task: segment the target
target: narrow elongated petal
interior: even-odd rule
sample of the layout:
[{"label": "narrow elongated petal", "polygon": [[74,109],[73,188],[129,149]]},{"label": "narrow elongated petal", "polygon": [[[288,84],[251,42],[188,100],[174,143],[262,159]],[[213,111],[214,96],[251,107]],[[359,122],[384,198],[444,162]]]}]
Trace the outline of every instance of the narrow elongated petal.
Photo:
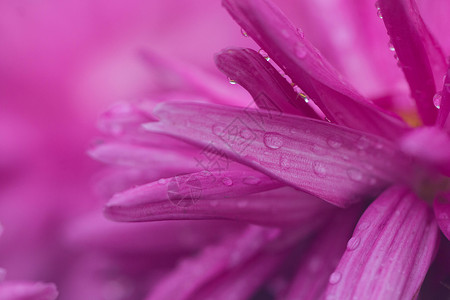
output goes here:
[{"label": "narrow elongated petal", "polygon": [[344,254],[336,270],[330,276],[326,295],[327,299],[414,299],[418,292],[430,265],[438,243],[438,229],[433,216],[426,203],[419,199],[406,188],[397,186],[389,189],[371,204],[361,218],[349,242],[351,246]]},{"label": "narrow elongated petal", "polygon": [[[249,199],[243,198],[250,194],[269,190],[282,186],[280,183],[259,172],[243,167],[231,168],[224,171],[204,171],[177,176],[168,179],[164,179],[135,188],[116,195],[108,203],[105,209],[106,215],[114,220],[125,221],[146,221],[176,219],[204,219],[216,217],[256,220],[264,221],[257,215],[258,210],[270,215],[270,211],[267,206],[275,201],[276,194],[272,196],[270,194],[259,202],[257,198]],[[309,199],[305,201],[315,201],[316,199]],[[292,198],[288,201],[300,200]],[[221,208],[225,210],[219,212]]]},{"label": "narrow elongated petal", "polygon": [[329,277],[336,267],[347,246],[349,248],[357,246],[357,239],[347,243],[354,229],[354,227],[361,213],[361,207],[355,207],[350,209],[338,211],[333,218],[324,229],[320,232],[303,257],[302,261],[285,300],[295,300],[299,299],[306,300],[311,300],[320,299],[328,284]]},{"label": "narrow elongated petal", "polygon": [[353,89],[307,40],[303,38],[282,12],[267,0],[224,0],[223,3],[232,16],[241,26],[286,72],[298,86],[308,94],[331,121],[350,127],[391,138],[396,138],[408,129],[406,125],[400,120],[390,115],[368,102]]},{"label": "narrow elongated petal", "polygon": [[0,284],[0,299],[5,300],[54,300],[57,298],[58,294],[55,284],[45,283],[19,282],[11,281],[6,281],[1,283]]},{"label": "narrow elongated petal", "polygon": [[440,108],[437,120],[435,124],[443,128],[448,132],[450,132],[450,76],[450,68],[449,68],[446,75],[442,91],[438,92],[434,97],[434,101],[436,101]]},{"label": "narrow elongated petal", "polygon": [[434,201],[434,210],[437,222],[441,230],[446,237],[450,240],[450,193],[444,193],[439,195],[438,195]]},{"label": "narrow elongated petal", "polygon": [[317,118],[317,114],[313,110],[304,100],[302,97],[295,93],[292,87],[269,62],[254,50],[248,49],[227,49],[216,55],[215,59],[217,67],[229,77],[242,86],[251,94],[256,104],[259,108],[271,110],[276,112],[294,114],[313,118]]},{"label": "narrow elongated petal", "polygon": [[194,158],[199,150],[195,152],[190,149],[183,151],[179,149],[170,149],[164,148],[148,147],[126,143],[111,142],[98,145],[88,152],[91,157],[105,163],[128,167],[141,168],[148,168],[165,169],[170,168],[175,169],[179,169],[179,172],[191,172],[201,170]]},{"label": "narrow elongated petal", "polygon": [[410,86],[411,92],[416,102],[421,117],[424,123],[428,125],[434,124],[437,115],[437,111],[433,104],[432,99],[436,92],[436,88],[441,82],[447,68],[444,55],[441,50],[428,31],[420,16],[414,0],[379,0],[377,4],[381,12],[385,26],[391,38],[391,42],[398,57],[400,66]]},{"label": "narrow elongated petal", "polygon": [[[207,288],[207,284],[224,276],[229,272],[244,264],[267,248],[269,244],[278,238],[280,234],[280,230],[274,229],[265,229],[258,227],[251,226],[241,234],[229,239],[223,241],[215,246],[206,248],[197,256],[184,261],[167,277],[160,282],[154,291],[147,298],[147,300],[180,300],[197,299],[193,296],[203,289]],[[251,279],[249,278],[242,282]]]},{"label": "narrow elongated petal", "polygon": [[339,206],[346,206],[358,201],[363,197],[378,192],[390,182],[402,179],[408,172],[409,161],[399,153],[395,146],[385,139],[324,122],[290,115],[276,116],[267,111],[218,106],[195,103],[166,103],[160,105],[154,112],[161,122],[146,124],[146,129],[171,135],[201,145],[212,144],[240,162],[251,166],[297,188],[301,189]]}]

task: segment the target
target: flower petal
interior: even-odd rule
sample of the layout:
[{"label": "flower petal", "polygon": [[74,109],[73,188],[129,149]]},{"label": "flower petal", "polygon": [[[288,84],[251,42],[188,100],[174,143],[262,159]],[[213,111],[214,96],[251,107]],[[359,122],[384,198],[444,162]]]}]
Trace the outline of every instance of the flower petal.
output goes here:
[{"label": "flower petal", "polygon": [[267,0],[224,0],[223,4],[237,22],[286,72],[298,86],[308,94],[331,121],[350,127],[394,139],[407,130],[406,125],[399,119],[384,112],[379,108],[368,102],[351,87],[308,41],[304,39],[280,10]]},{"label": "flower petal", "polygon": [[383,20],[399,61],[399,64],[403,71],[411,89],[412,95],[416,102],[420,116],[426,125],[432,125],[436,119],[437,111],[433,104],[432,99],[436,92],[436,88],[440,83],[442,78],[446,71],[447,67],[444,56],[442,51],[427,29],[422,20],[414,0],[379,0],[377,4],[383,17]]},{"label": "flower petal", "polygon": [[[105,214],[111,219],[121,221],[147,221],[177,219],[205,219],[217,217],[271,222],[272,221],[258,216],[258,211],[267,215],[271,215],[271,210],[267,208],[269,204],[279,199],[273,199],[281,194],[268,194],[259,201],[258,196],[252,199],[242,198],[250,194],[270,190],[281,186],[282,184],[254,170],[242,167],[231,167],[224,171],[204,171],[177,176],[167,179],[162,179],[115,195],[106,205]],[[294,202],[299,200],[286,195],[287,201]],[[305,201],[316,202],[311,197],[305,196]],[[301,192],[298,197],[304,197]],[[316,206],[311,203],[312,207]]]},{"label": "flower petal", "polygon": [[354,232],[352,246],[344,254],[336,270],[330,275],[328,288],[326,292],[327,299],[414,299],[418,292],[430,265],[438,245],[439,238],[437,226],[427,204],[418,198],[406,188],[397,186],[389,189],[373,202],[362,216]]},{"label": "flower petal", "polygon": [[420,162],[439,170],[445,174],[450,176],[450,154],[448,150],[450,147],[450,138],[447,133],[436,127],[420,127],[402,137],[400,141],[400,146],[402,150],[409,155],[416,158]]},{"label": "flower petal", "polygon": [[433,205],[436,218],[438,224],[441,230],[446,237],[450,240],[450,193],[444,193],[439,195],[438,195],[434,201],[434,205]]},{"label": "flower petal", "polygon": [[305,102],[303,98],[296,93],[292,87],[269,62],[254,50],[248,49],[227,49],[216,55],[215,59],[217,67],[229,77],[242,86],[251,94],[256,104],[259,108],[277,111],[281,113],[286,113],[299,115],[313,118],[317,118],[317,115],[311,107]]},{"label": "flower petal", "polygon": [[437,101],[439,106],[440,107],[436,124],[437,125],[443,128],[448,132],[450,132],[450,115],[449,117],[450,109],[450,66],[445,77],[444,86],[442,91],[435,95],[434,101]]},{"label": "flower petal", "polygon": [[400,154],[396,147],[385,139],[324,122],[291,115],[273,115],[268,111],[236,108],[194,103],[171,103],[159,104],[154,113],[161,121],[144,125],[149,130],[167,134],[193,143],[203,145],[213,144],[217,148],[227,153],[230,157],[294,186],[339,206],[347,206],[358,201],[363,197],[379,192],[390,182],[401,180],[408,173],[409,165],[408,159]]},{"label": "flower petal", "polygon": [[[350,209],[337,211],[333,218],[321,232],[320,232],[304,255],[302,261],[285,300],[294,300],[298,299],[307,300],[311,300],[320,299],[327,286],[329,277],[336,267],[338,262],[345,250],[348,241],[356,224],[357,220],[361,213],[361,207],[355,207]],[[357,243],[349,243],[349,247],[353,247]]]},{"label": "flower petal", "polygon": [[[184,261],[170,274],[159,283],[156,288],[146,299],[149,300],[165,300],[198,299],[194,296],[203,290],[208,288],[208,284],[225,276],[230,272],[243,266],[263,251],[269,249],[271,245],[279,240],[281,231],[276,229],[266,229],[255,226],[250,226],[241,234],[223,241],[217,245],[205,249],[197,256]],[[246,278],[240,282],[245,282],[252,278]],[[254,274],[252,269],[248,275]]]},{"label": "flower petal", "polygon": [[0,299],[5,300],[53,300],[57,298],[58,294],[56,286],[54,284],[37,282],[38,283],[30,282],[3,281],[5,282],[0,283]]}]

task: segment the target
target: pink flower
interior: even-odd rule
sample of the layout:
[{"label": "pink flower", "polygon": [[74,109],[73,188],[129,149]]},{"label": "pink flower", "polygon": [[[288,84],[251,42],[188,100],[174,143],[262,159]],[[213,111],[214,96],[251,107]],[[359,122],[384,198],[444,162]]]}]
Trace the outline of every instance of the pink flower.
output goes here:
[{"label": "pink flower", "polygon": [[[185,260],[169,273],[152,289],[147,299],[245,299],[267,295],[288,299],[405,299],[443,297],[448,293],[444,280],[448,273],[448,241],[450,237],[449,146],[450,76],[443,52],[425,25],[414,2],[405,0],[379,0],[373,10],[383,20],[400,68],[407,80],[394,76],[393,80],[408,84],[421,121],[427,127],[411,128],[395,112],[405,114],[411,107],[401,85],[372,86],[371,81],[354,75],[377,78],[377,84],[387,80],[381,77],[389,68],[375,63],[383,61],[384,57],[347,57],[342,53],[324,49],[349,77],[349,81],[306,39],[307,35],[292,25],[283,13],[268,0],[223,0],[225,7],[247,35],[253,38],[265,52],[239,48],[226,49],[216,56],[216,65],[230,80],[243,86],[253,98],[257,107],[236,107],[229,104],[241,103],[232,92],[226,98],[212,79],[170,64],[163,65],[173,70],[173,78],[189,83],[187,92],[157,93],[150,99],[116,107],[102,116],[100,123],[103,131],[113,138],[89,151],[92,157],[120,167],[111,169],[106,182],[116,182],[111,193],[138,185],[134,188],[115,194],[105,207],[105,214],[113,220],[134,222],[172,220],[225,219],[254,224]],[[381,108],[359,93],[350,82],[361,83],[365,93],[390,111]],[[344,34],[327,45],[334,47],[337,41],[354,38]],[[353,21],[345,19],[341,23],[329,16],[338,28]],[[368,48],[359,44],[361,55],[368,55]],[[152,55],[146,55],[148,62],[159,61]],[[373,34],[372,28],[356,28]],[[436,280],[443,283],[434,290]],[[362,3],[355,6],[365,12]],[[270,57],[278,66],[265,60]],[[190,98],[203,102],[186,102]],[[424,288],[420,290],[428,272]],[[164,102],[169,99],[185,100]]]}]

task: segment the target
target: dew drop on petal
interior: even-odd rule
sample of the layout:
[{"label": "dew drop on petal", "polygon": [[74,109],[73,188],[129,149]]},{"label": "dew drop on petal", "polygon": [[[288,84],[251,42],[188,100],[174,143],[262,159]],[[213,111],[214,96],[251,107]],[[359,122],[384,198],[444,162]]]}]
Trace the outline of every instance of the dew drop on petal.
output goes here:
[{"label": "dew drop on petal", "polygon": [[342,141],[340,137],[338,136],[331,136],[327,139],[327,143],[331,148],[336,149],[340,148],[342,145]]},{"label": "dew drop on petal", "polygon": [[302,29],[301,28],[297,28],[297,32],[300,37],[303,38],[304,38],[304,33]]},{"label": "dew drop on petal", "polygon": [[236,81],[230,78],[228,78],[229,83],[233,85],[237,84]]},{"label": "dew drop on petal", "polygon": [[332,284],[336,284],[341,280],[342,276],[343,275],[339,272],[334,272],[330,275],[329,279],[329,283]]},{"label": "dew drop on petal", "polygon": [[363,180],[363,174],[360,170],[353,168],[351,168],[347,170],[347,174],[350,179],[354,181],[359,182]]},{"label": "dew drop on petal", "polygon": [[357,230],[365,230],[370,227],[370,222],[365,221],[361,223],[360,223],[357,228],[359,229]]},{"label": "dew drop on petal", "polygon": [[248,176],[243,179],[243,183],[249,185],[256,185],[260,183],[261,182],[260,178],[253,176]]},{"label": "dew drop on petal", "polygon": [[302,59],[306,57],[307,53],[307,52],[304,45],[301,43],[297,43],[295,47],[295,54],[297,57]]},{"label": "dew drop on petal", "polygon": [[389,50],[393,52],[395,51],[395,48],[392,42],[393,41],[389,41],[388,46]]},{"label": "dew drop on petal", "polygon": [[375,4],[375,6],[377,10],[377,15],[380,19],[384,19],[383,18],[380,6],[378,0]]},{"label": "dew drop on petal", "polygon": [[289,158],[285,155],[281,155],[280,157],[279,164],[280,162],[280,167],[285,170],[289,169],[290,165],[290,163]]},{"label": "dew drop on petal", "polygon": [[242,36],[247,37],[248,37],[248,35],[246,31],[242,28],[241,27],[241,32]]},{"label": "dew drop on petal", "polygon": [[326,177],[327,170],[323,163],[319,162],[320,161],[315,161],[313,164],[313,170],[315,174],[319,177],[323,178]]},{"label": "dew drop on petal", "polygon": [[214,135],[220,136],[224,135],[224,127],[220,125],[213,125],[212,127],[212,131]]},{"label": "dew drop on petal", "polygon": [[277,149],[281,148],[283,144],[283,140],[281,135],[277,133],[265,133],[264,138],[264,143],[268,148],[273,149]]},{"label": "dew drop on petal", "polygon": [[268,54],[262,49],[261,49],[257,52],[262,56],[268,61],[270,60],[270,58]]},{"label": "dew drop on petal", "polygon": [[440,107],[442,99],[442,94],[439,92],[434,95],[433,100],[434,106],[438,109],[440,109]]},{"label": "dew drop on petal", "polygon": [[232,179],[228,177],[224,177],[222,180],[222,183],[227,186],[229,186],[233,185],[233,183]]},{"label": "dew drop on petal", "polygon": [[360,238],[358,237],[354,237],[350,238],[347,244],[347,250],[352,251],[359,247],[360,242]]},{"label": "dew drop on petal", "polygon": [[167,183],[167,180],[163,178],[162,178],[158,180],[158,184],[163,185]]},{"label": "dew drop on petal", "polygon": [[364,150],[370,147],[370,142],[368,138],[364,136],[362,136],[358,139],[356,147],[360,150]]}]

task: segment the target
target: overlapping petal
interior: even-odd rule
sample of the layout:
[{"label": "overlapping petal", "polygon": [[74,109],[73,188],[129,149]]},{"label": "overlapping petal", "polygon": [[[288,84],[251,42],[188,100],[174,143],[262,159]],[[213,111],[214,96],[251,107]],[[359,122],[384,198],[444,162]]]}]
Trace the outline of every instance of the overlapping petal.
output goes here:
[{"label": "overlapping petal", "polygon": [[436,219],[439,226],[444,235],[450,240],[450,193],[446,192],[447,193],[442,193],[435,198],[434,203],[434,210]]},{"label": "overlapping petal", "polygon": [[432,100],[441,81],[446,71],[447,67],[443,53],[439,46],[429,32],[422,20],[414,0],[379,0],[377,4],[379,8],[396,54],[399,60],[399,64],[403,71],[410,86],[411,92],[416,102],[419,114],[426,125],[432,125],[436,119],[437,111],[433,104]]},{"label": "overlapping petal", "polygon": [[345,80],[296,29],[279,9],[267,0],[248,0],[244,1],[224,0],[223,4],[234,18],[244,29],[286,72],[298,86],[308,94],[331,121],[342,125],[391,138],[395,138],[407,131],[407,127],[400,119],[388,114],[367,101],[352,88]]},{"label": "overlapping petal", "polygon": [[274,115],[267,111],[218,106],[196,103],[178,103],[174,102],[161,104],[154,113],[161,121],[144,125],[149,130],[164,133],[203,146],[210,144],[225,152],[231,157],[295,187],[306,191],[338,206],[347,206],[358,201],[363,197],[375,194],[394,181],[404,180],[409,168],[409,160],[398,151],[395,145],[384,139],[361,132],[323,122],[291,115]]},{"label": "overlapping petal", "polygon": [[349,241],[349,245],[336,270],[330,276],[326,295],[327,299],[414,299],[417,295],[436,251],[439,239],[438,228],[430,211],[426,204],[405,187],[395,186],[385,192],[371,204],[359,221],[352,237]]},{"label": "overlapping petal", "polygon": [[251,49],[227,49],[215,56],[216,66],[230,78],[245,88],[252,96],[257,106],[262,109],[277,111],[283,113],[295,114],[313,118],[317,118],[317,114],[314,111],[292,87],[269,62],[258,53]]}]

